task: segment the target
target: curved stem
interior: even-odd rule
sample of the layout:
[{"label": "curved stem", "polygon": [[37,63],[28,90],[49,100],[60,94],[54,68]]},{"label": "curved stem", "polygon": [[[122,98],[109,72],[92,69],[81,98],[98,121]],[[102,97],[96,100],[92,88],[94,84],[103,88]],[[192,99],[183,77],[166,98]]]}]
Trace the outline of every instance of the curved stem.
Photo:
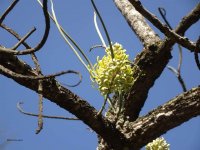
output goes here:
[{"label": "curved stem", "polygon": [[66,37],[62,30],[61,29],[56,17],[54,10],[53,2],[54,1],[50,0],[51,2],[51,8],[53,17],[55,21],[57,27],[62,36],[66,42],[70,47],[73,51],[80,61],[85,67],[88,71],[89,73],[90,71],[90,69],[83,60],[80,56],[76,50]]},{"label": "curved stem", "polygon": [[43,12],[45,19],[45,31],[43,36],[42,39],[38,45],[33,48],[23,50],[19,51],[7,48],[0,47],[0,53],[3,53],[17,55],[25,55],[30,54],[39,50],[43,47],[47,40],[49,34],[50,28],[50,20],[49,18],[47,8],[48,10],[47,5],[48,0],[47,2],[47,0],[43,0]]},{"label": "curved stem", "polygon": [[105,41],[104,40],[102,36],[97,23],[96,12],[94,12],[94,22],[95,28],[98,34],[103,46],[106,47]]},{"label": "curved stem", "polygon": [[106,35],[110,48],[111,52],[111,56],[113,60],[114,57],[114,54],[111,41],[107,30],[104,23],[102,18],[94,2],[94,0],[91,0],[93,6],[97,15],[100,20],[101,23]]},{"label": "curved stem", "polygon": [[[81,54],[83,57],[87,62],[92,69],[93,67],[93,66],[91,62],[88,58],[84,53],[83,51],[73,39],[63,28],[60,24],[59,25],[58,23],[59,27],[63,33],[70,41],[77,49]],[[56,21],[54,17],[48,12],[48,14],[52,21],[56,24]],[[40,0],[37,0],[41,7],[43,7],[42,2],[41,4]]]},{"label": "curved stem", "polygon": [[[18,102],[17,105],[17,109],[23,114],[30,116],[38,117],[40,115],[38,114],[27,112],[25,112],[21,106],[23,103],[24,102]],[[70,120],[81,120],[77,118],[72,118],[61,116],[54,116],[46,115],[42,115],[43,118],[53,119],[57,119]]]}]

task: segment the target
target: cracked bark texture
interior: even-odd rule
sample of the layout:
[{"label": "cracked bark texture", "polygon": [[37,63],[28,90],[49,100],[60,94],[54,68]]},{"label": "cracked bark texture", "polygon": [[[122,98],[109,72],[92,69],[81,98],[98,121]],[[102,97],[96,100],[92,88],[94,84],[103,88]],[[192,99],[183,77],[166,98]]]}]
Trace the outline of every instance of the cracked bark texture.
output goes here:
[{"label": "cracked bark texture", "polygon": [[[106,117],[102,116],[97,116],[97,111],[89,103],[59,84],[54,78],[46,79],[42,82],[43,86],[43,96],[67,111],[69,111],[81,120],[93,130],[96,132],[99,138],[99,143],[98,150],[138,150],[146,144],[171,129],[200,114],[200,87],[197,87],[179,95],[161,106],[150,112],[146,115],[138,118],[140,111],[144,104],[148,96],[149,89],[153,86],[155,81],[161,74],[171,57],[171,50],[176,41],[167,37],[162,41],[146,22],[144,18],[132,5],[128,0],[114,0],[116,5],[126,20],[129,25],[136,34],[143,44],[144,48],[140,54],[138,54],[134,61],[135,66],[135,71],[134,78],[137,78],[133,86],[131,91],[127,96],[125,103],[125,109],[124,116],[130,118],[126,120],[120,118],[115,125],[113,122],[111,114]],[[36,76],[36,72],[29,65],[22,61],[16,56],[10,55],[11,54],[0,53],[0,65],[12,71],[23,75]],[[191,12],[191,13],[184,17],[175,30],[179,35],[184,35],[185,31],[193,24],[199,20],[199,8],[195,8],[198,9]],[[0,72],[2,74],[12,79],[21,85],[33,90],[33,91],[38,92],[38,80],[22,79],[11,76],[8,74]]]},{"label": "cracked bark texture", "polygon": [[[55,103],[62,108],[70,112],[85,123],[86,124],[99,135],[108,141],[113,146],[120,147],[125,144],[126,138],[125,140],[124,135],[119,132],[112,123],[102,116],[97,116],[97,112],[95,108],[91,106],[86,101],[82,99],[77,95],[73,93],[69,90],[60,85],[54,78],[50,79],[47,79],[42,82],[43,86],[43,90],[44,89],[42,93],[44,97]],[[5,67],[13,71],[14,72],[24,75],[36,76],[36,72],[27,64],[24,62],[20,60],[15,56],[10,55],[0,54],[0,64]],[[6,76],[13,79],[14,80],[23,86],[24,86],[37,92],[38,92],[38,81],[36,80],[32,80],[28,79],[14,78],[8,75],[9,74],[3,74]]]},{"label": "cracked bark texture", "polygon": [[[138,54],[134,62],[138,67],[139,69],[135,71],[134,77],[137,79],[132,88],[131,92],[129,94],[125,103],[125,113],[124,115],[129,117],[129,121],[133,121],[137,119],[142,108],[148,96],[149,89],[154,85],[155,80],[159,77],[171,58],[171,51],[172,47],[175,43],[174,39],[170,39],[166,37],[166,39],[162,41],[160,39],[156,34],[150,27],[146,22],[140,13],[135,10],[135,9],[128,0],[114,0],[115,3],[119,10],[125,18],[131,29],[135,32],[139,39],[143,42],[144,48],[142,52]],[[199,20],[199,5],[194,10],[183,18],[176,29],[175,32],[181,35],[184,35],[185,31],[193,24]],[[106,145],[103,140],[100,142],[104,142],[104,144],[99,145]],[[151,37],[154,39],[149,40],[149,37]],[[105,148],[102,149],[110,149],[109,147]],[[139,130],[143,130],[141,127]],[[151,131],[154,132],[156,131]]]},{"label": "cracked bark texture", "polygon": [[[151,43],[148,43],[148,49],[144,48],[142,52],[136,56],[134,63],[138,66],[138,70],[136,70],[134,76],[137,80],[134,84],[130,93],[125,103],[125,115],[129,117],[131,121],[133,121],[138,118],[139,113],[145,102],[148,96],[148,92],[150,88],[154,85],[155,80],[159,77],[171,58],[171,51],[172,47],[175,43],[176,42],[172,39],[166,38],[165,40],[161,41],[156,40]],[[199,7],[197,6],[194,10],[182,19],[178,26],[175,30],[178,34],[184,35],[185,31],[192,25],[199,20],[200,11],[199,13]],[[128,10],[124,7],[119,7],[120,6],[127,6],[129,7],[131,3],[127,0],[115,0],[115,2],[119,9],[122,12]],[[128,22],[132,22],[128,20],[133,18],[131,17],[135,16],[135,12],[135,8],[134,11],[130,11],[129,11],[128,15],[124,16],[127,21]],[[132,24],[132,29],[136,32],[138,27],[137,24]],[[130,13],[133,12],[134,14],[134,15]],[[152,32],[149,33],[152,35]],[[139,77],[137,77],[138,75],[139,73]],[[143,28],[142,26],[139,27]],[[145,35],[148,34],[147,32]],[[145,36],[141,36],[144,37],[145,39]],[[142,21],[145,22],[145,20]],[[191,13],[194,12],[196,13]],[[156,38],[157,40],[157,35]]]},{"label": "cracked bark texture", "polygon": [[149,45],[155,44],[160,41],[160,39],[159,37],[151,28],[146,22],[143,16],[137,11],[136,10],[131,3],[127,0],[114,0],[115,3],[118,8],[122,14],[125,18],[131,28],[138,37],[143,44],[147,49]]}]

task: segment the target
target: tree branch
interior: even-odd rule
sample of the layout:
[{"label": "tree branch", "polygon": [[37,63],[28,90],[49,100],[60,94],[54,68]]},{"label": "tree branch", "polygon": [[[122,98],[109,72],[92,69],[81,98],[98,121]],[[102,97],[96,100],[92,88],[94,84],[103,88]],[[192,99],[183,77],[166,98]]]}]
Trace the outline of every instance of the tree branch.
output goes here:
[{"label": "tree branch", "polygon": [[[184,47],[188,49],[192,52],[195,50],[196,44],[192,42],[188,39],[185,37],[183,37],[179,35],[175,32],[172,30],[167,26],[161,23],[159,19],[154,15],[152,14],[144,8],[139,0],[129,0],[133,6],[134,6],[137,11],[138,11],[145,17],[155,26],[163,33],[169,38],[172,39]],[[196,15],[200,16],[200,2],[193,11],[195,11]]]},{"label": "tree branch", "polygon": [[[15,31],[4,24],[1,24],[1,27],[8,32],[13,35],[16,39],[20,41],[22,39],[19,34],[18,35]],[[22,43],[27,49],[31,49],[31,47],[24,41],[22,41]]]},{"label": "tree branch", "polygon": [[19,1],[20,0],[14,0],[12,4],[11,4],[0,18],[0,24],[3,22],[6,17],[15,6]]},{"label": "tree branch", "polygon": [[[138,78],[134,84],[130,93],[129,94],[125,103],[125,116],[128,116],[131,121],[136,120],[147,98],[149,90],[154,84],[155,80],[159,77],[166,66],[171,56],[170,52],[172,47],[175,43],[176,42],[172,39],[167,38],[162,42],[153,43],[156,45],[150,45],[152,46],[147,49],[146,48],[139,54],[138,54],[134,62],[134,64],[138,66],[134,72],[134,78]],[[179,34],[180,35],[184,35],[185,32],[188,28],[199,20],[198,11],[198,7],[196,7],[193,11],[184,17],[176,29],[175,32]],[[124,16],[128,21],[130,23],[132,18],[128,17],[131,13],[135,11],[133,7],[130,7],[130,5],[128,5],[128,0],[115,0],[116,3],[126,3],[128,7],[118,7],[123,14]],[[133,23],[132,29],[135,29],[134,25]],[[143,28],[143,25],[139,27]],[[125,4],[121,6],[126,6]]]},{"label": "tree branch", "polygon": [[[19,111],[20,112],[25,115],[37,117],[40,115],[38,114],[32,113],[24,111],[21,105],[24,103],[22,102],[18,102],[17,104],[17,108]],[[42,115],[43,118],[53,119],[57,119],[70,120],[75,120],[76,121],[81,119],[76,118],[72,118],[61,116],[54,116],[46,115]]]},{"label": "tree branch", "polygon": [[135,9],[128,0],[114,0],[115,4],[118,8],[119,10],[123,15],[131,28],[135,33],[138,37],[146,49],[148,49],[149,46],[155,45],[159,42],[161,41],[159,37],[151,28],[146,22],[143,16],[137,11]]},{"label": "tree branch", "polygon": [[140,148],[150,142],[154,139],[160,136],[169,130],[187,121],[192,118],[197,116],[200,115],[200,87],[196,87],[184,93],[183,93],[169,101],[167,103],[148,113],[146,116],[138,118],[135,122],[124,124],[124,130],[122,131],[126,136],[129,140],[131,140],[134,145],[134,149]]},{"label": "tree branch", "polygon": [[198,68],[200,71],[200,63],[198,55],[198,51],[200,51],[200,35],[196,43],[196,48],[194,54],[195,61]]},{"label": "tree branch", "polygon": [[[36,47],[32,48],[19,51],[15,50],[2,47],[0,47],[0,53],[4,54],[4,53],[8,54],[19,55],[24,55],[32,53],[37,51],[41,49],[45,43],[48,37],[50,28],[50,19],[48,14],[47,5],[47,0],[43,0],[43,6],[44,4],[43,11],[45,19],[45,31],[42,39],[38,45]],[[1,23],[0,25],[1,27]]]},{"label": "tree branch", "polygon": [[[127,145],[127,141],[124,136],[124,135],[120,133],[116,128],[115,130],[115,125],[108,121],[107,119],[100,115],[98,116],[95,108],[89,105],[89,103],[62,86],[54,79],[47,79],[42,82],[43,89],[42,93],[44,97],[55,103],[61,107],[62,108],[70,112],[85,123],[86,124],[99,135],[104,139],[113,147],[119,150],[125,145]],[[22,61],[17,58],[17,57],[12,55],[0,54],[0,64],[6,68],[7,68],[13,71],[13,72],[20,73],[25,76],[35,76],[36,74],[31,68],[31,67]],[[3,73],[3,75],[13,79],[14,80],[18,83],[24,86],[37,92],[38,92],[38,81],[36,80],[26,80],[9,76],[9,75]]]},{"label": "tree branch", "polygon": [[30,30],[23,38],[20,39],[22,40],[17,41],[19,42],[15,44],[17,45],[14,45],[11,49],[15,50],[28,38],[32,33],[36,31],[36,30],[35,26],[32,30],[31,28],[31,32]]}]

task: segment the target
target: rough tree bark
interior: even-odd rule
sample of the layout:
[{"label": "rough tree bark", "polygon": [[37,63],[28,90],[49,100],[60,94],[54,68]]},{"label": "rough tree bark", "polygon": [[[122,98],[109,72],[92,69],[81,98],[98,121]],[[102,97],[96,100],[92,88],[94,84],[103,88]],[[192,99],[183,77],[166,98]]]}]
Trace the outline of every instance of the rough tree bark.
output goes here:
[{"label": "rough tree bark", "polygon": [[[164,69],[171,58],[171,51],[174,44],[178,42],[178,43],[190,48],[188,49],[193,52],[197,45],[193,42],[188,43],[183,36],[186,30],[199,20],[200,16],[200,3],[187,15],[182,19],[176,29],[172,31],[163,27],[153,18],[144,10],[140,2],[136,0],[114,0],[114,2],[132,29],[141,41],[144,47],[140,54],[139,53],[133,62],[137,66],[134,71],[134,78],[137,78],[130,92],[127,96],[125,101],[124,116],[115,123],[111,118],[113,114],[107,116],[97,115],[97,110],[92,106],[88,102],[61,85],[53,78],[43,79],[42,82],[43,89],[42,94],[43,96],[67,111],[71,112],[73,114],[96,132],[99,137],[99,143],[98,150],[137,150],[169,130],[183,123],[196,116],[200,115],[200,87],[196,87],[171,99],[163,105],[148,113],[146,116],[138,117],[141,110],[148,96],[149,89],[154,85],[155,80],[158,79]],[[0,45],[0,73],[5,76],[15,81],[21,85],[38,92],[38,88],[39,80],[31,78],[25,78],[28,76],[38,76],[35,70],[15,55],[19,52],[12,53],[12,49],[8,50]],[[147,23],[144,17],[145,17],[149,20],[165,34],[165,39],[161,40],[160,38]],[[2,20],[6,17],[4,16],[0,18],[1,27],[3,28]],[[22,42],[28,50],[26,43]]]}]

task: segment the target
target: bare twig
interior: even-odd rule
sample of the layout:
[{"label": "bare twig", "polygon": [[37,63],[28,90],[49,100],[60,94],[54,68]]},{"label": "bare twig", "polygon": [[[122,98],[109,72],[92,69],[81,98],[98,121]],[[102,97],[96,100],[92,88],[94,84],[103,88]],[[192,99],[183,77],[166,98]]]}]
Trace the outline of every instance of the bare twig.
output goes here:
[{"label": "bare twig", "polygon": [[[35,133],[38,134],[39,134],[42,129],[43,129],[43,116],[42,118],[43,110],[43,93],[42,95],[43,91],[43,87],[42,80],[39,80],[38,83],[38,90],[39,102],[39,106],[38,104],[39,108],[38,121],[38,128],[37,128]],[[32,53],[31,56],[36,68],[36,71],[37,75],[43,76],[41,68],[38,60],[36,55],[34,54],[36,53]]]},{"label": "bare twig", "polygon": [[[20,41],[22,39],[19,34],[15,32],[15,31],[4,24],[1,24],[1,27],[14,36],[14,37]],[[22,44],[28,49],[32,48],[24,41],[22,41]]]},{"label": "bare twig", "polygon": [[41,75],[42,76],[43,75],[41,69],[41,68],[36,55],[34,54],[36,53],[32,53],[31,56],[32,59],[34,63],[36,69],[37,75]]},{"label": "bare twig", "polygon": [[89,51],[90,52],[94,49],[98,48],[102,48],[106,49],[106,47],[102,45],[95,45],[91,47]]},{"label": "bare twig", "polygon": [[32,33],[36,31],[36,28],[35,27],[30,31],[22,38],[21,37],[21,41],[20,39],[17,44],[12,47],[11,49],[15,50],[28,38]]},{"label": "bare twig", "polygon": [[179,61],[178,65],[177,70],[179,73],[180,74],[181,74],[180,71],[181,73],[182,60],[183,58],[182,53],[182,49],[181,45],[178,44],[179,52]]},{"label": "bare twig", "polygon": [[[2,28],[9,32],[11,34],[15,37],[20,41],[22,39],[15,31],[8,27],[4,24],[2,24]],[[63,84],[70,87],[74,87],[77,86],[81,83],[82,79],[82,75],[78,72],[72,70],[68,70],[68,71],[65,72],[68,73],[66,72],[71,73],[73,73],[79,75],[79,79],[80,79],[77,83],[73,85],[65,84]],[[37,58],[35,54],[33,53],[32,52],[31,56],[33,60],[37,70],[38,67],[39,65],[37,62]],[[28,49],[32,48],[24,41],[22,41],[22,44]],[[63,71],[55,74],[51,74],[54,75],[59,76],[65,74]],[[38,80],[36,79],[44,79],[45,76],[44,76],[40,78],[38,78],[34,76],[32,79]],[[30,75],[29,77],[27,76],[21,76],[21,78],[25,78],[28,77],[29,79]],[[50,75],[49,78],[51,78]]]},{"label": "bare twig", "polygon": [[[174,73],[176,75],[179,82],[180,83],[184,93],[185,92],[187,91],[185,83],[181,75],[181,71],[182,59],[183,58],[182,55],[182,48],[180,44],[178,44],[179,52],[179,61],[177,69],[173,68],[175,67],[168,66],[168,69]],[[170,24],[166,18],[166,10],[163,8],[158,8],[159,12],[161,15],[163,19],[169,28],[172,29],[172,28]]]},{"label": "bare twig", "polygon": [[159,7],[158,9],[160,14],[161,14],[162,17],[164,21],[171,30],[172,30],[172,28],[167,19],[166,18],[166,10],[163,8]]},{"label": "bare twig", "polygon": [[50,28],[50,20],[48,15],[47,6],[47,0],[43,0],[43,11],[45,19],[45,31],[42,39],[38,45],[36,47],[32,48],[19,51],[6,48],[0,47],[0,53],[4,53],[16,55],[24,55],[32,53],[37,51],[41,49],[45,43],[48,37]]},{"label": "bare twig", "polygon": [[200,50],[200,35],[199,38],[196,43],[196,48],[194,52],[195,61],[198,68],[200,71],[200,63],[198,55],[198,53]]},{"label": "bare twig", "polygon": [[63,85],[65,85],[69,87],[75,87],[79,85],[82,81],[82,75],[78,72],[77,72],[79,76],[79,80],[76,84],[72,84],[72,85],[64,83]]},{"label": "bare twig", "polygon": [[[158,8],[159,12],[161,15],[163,19],[169,28],[172,30],[172,28],[170,24],[166,18],[166,10],[163,8]],[[182,62],[182,48],[180,44],[178,44],[179,52],[179,62],[177,71],[180,73]]]},{"label": "bare twig", "polygon": [[0,25],[4,20],[5,18],[15,6],[19,1],[20,0],[14,0],[12,4],[11,4],[0,18]]},{"label": "bare twig", "polygon": [[38,85],[38,90],[39,102],[39,106],[38,104],[39,108],[38,121],[38,128],[37,128],[35,133],[37,134],[41,133],[40,132],[43,128],[43,116],[42,118],[43,110],[43,93],[42,95],[43,91],[42,80],[39,80]]},{"label": "bare twig", "polygon": [[[169,38],[174,40],[181,45],[186,48],[192,51],[194,51],[195,47],[195,43],[189,40],[188,38],[184,37],[181,36],[172,30],[169,29],[168,26],[163,25],[155,15],[154,15],[144,8],[139,0],[129,0],[133,6],[134,6],[136,10],[140,12],[142,14],[155,26],[163,33]],[[198,7],[200,7],[200,4],[198,4]]]},{"label": "bare twig", "polygon": [[[40,115],[38,114],[31,113],[29,112],[25,112],[21,106],[23,103],[24,102],[18,102],[17,105],[17,109],[22,113],[26,115],[31,116],[37,117]],[[46,115],[42,115],[43,118],[56,119],[71,120],[80,120],[77,118],[72,118],[60,116],[54,116]]]},{"label": "bare twig", "polygon": [[181,75],[180,76],[180,72],[177,72],[179,71],[174,68],[175,67],[168,66],[166,67],[175,74],[179,82],[180,83],[184,93],[185,91],[186,93],[187,89],[185,85],[184,81]]},{"label": "bare twig", "polygon": [[38,80],[42,79],[42,80],[50,78],[52,78],[66,74],[70,73],[77,74],[81,77],[79,78],[82,78],[81,74],[78,72],[71,70],[64,71],[49,75],[45,76],[39,76],[41,75],[35,76],[28,76],[24,75],[14,72],[13,71],[8,69],[1,65],[0,66],[0,72],[1,72],[10,76],[14,78],[22,79],[33,80]]}]

